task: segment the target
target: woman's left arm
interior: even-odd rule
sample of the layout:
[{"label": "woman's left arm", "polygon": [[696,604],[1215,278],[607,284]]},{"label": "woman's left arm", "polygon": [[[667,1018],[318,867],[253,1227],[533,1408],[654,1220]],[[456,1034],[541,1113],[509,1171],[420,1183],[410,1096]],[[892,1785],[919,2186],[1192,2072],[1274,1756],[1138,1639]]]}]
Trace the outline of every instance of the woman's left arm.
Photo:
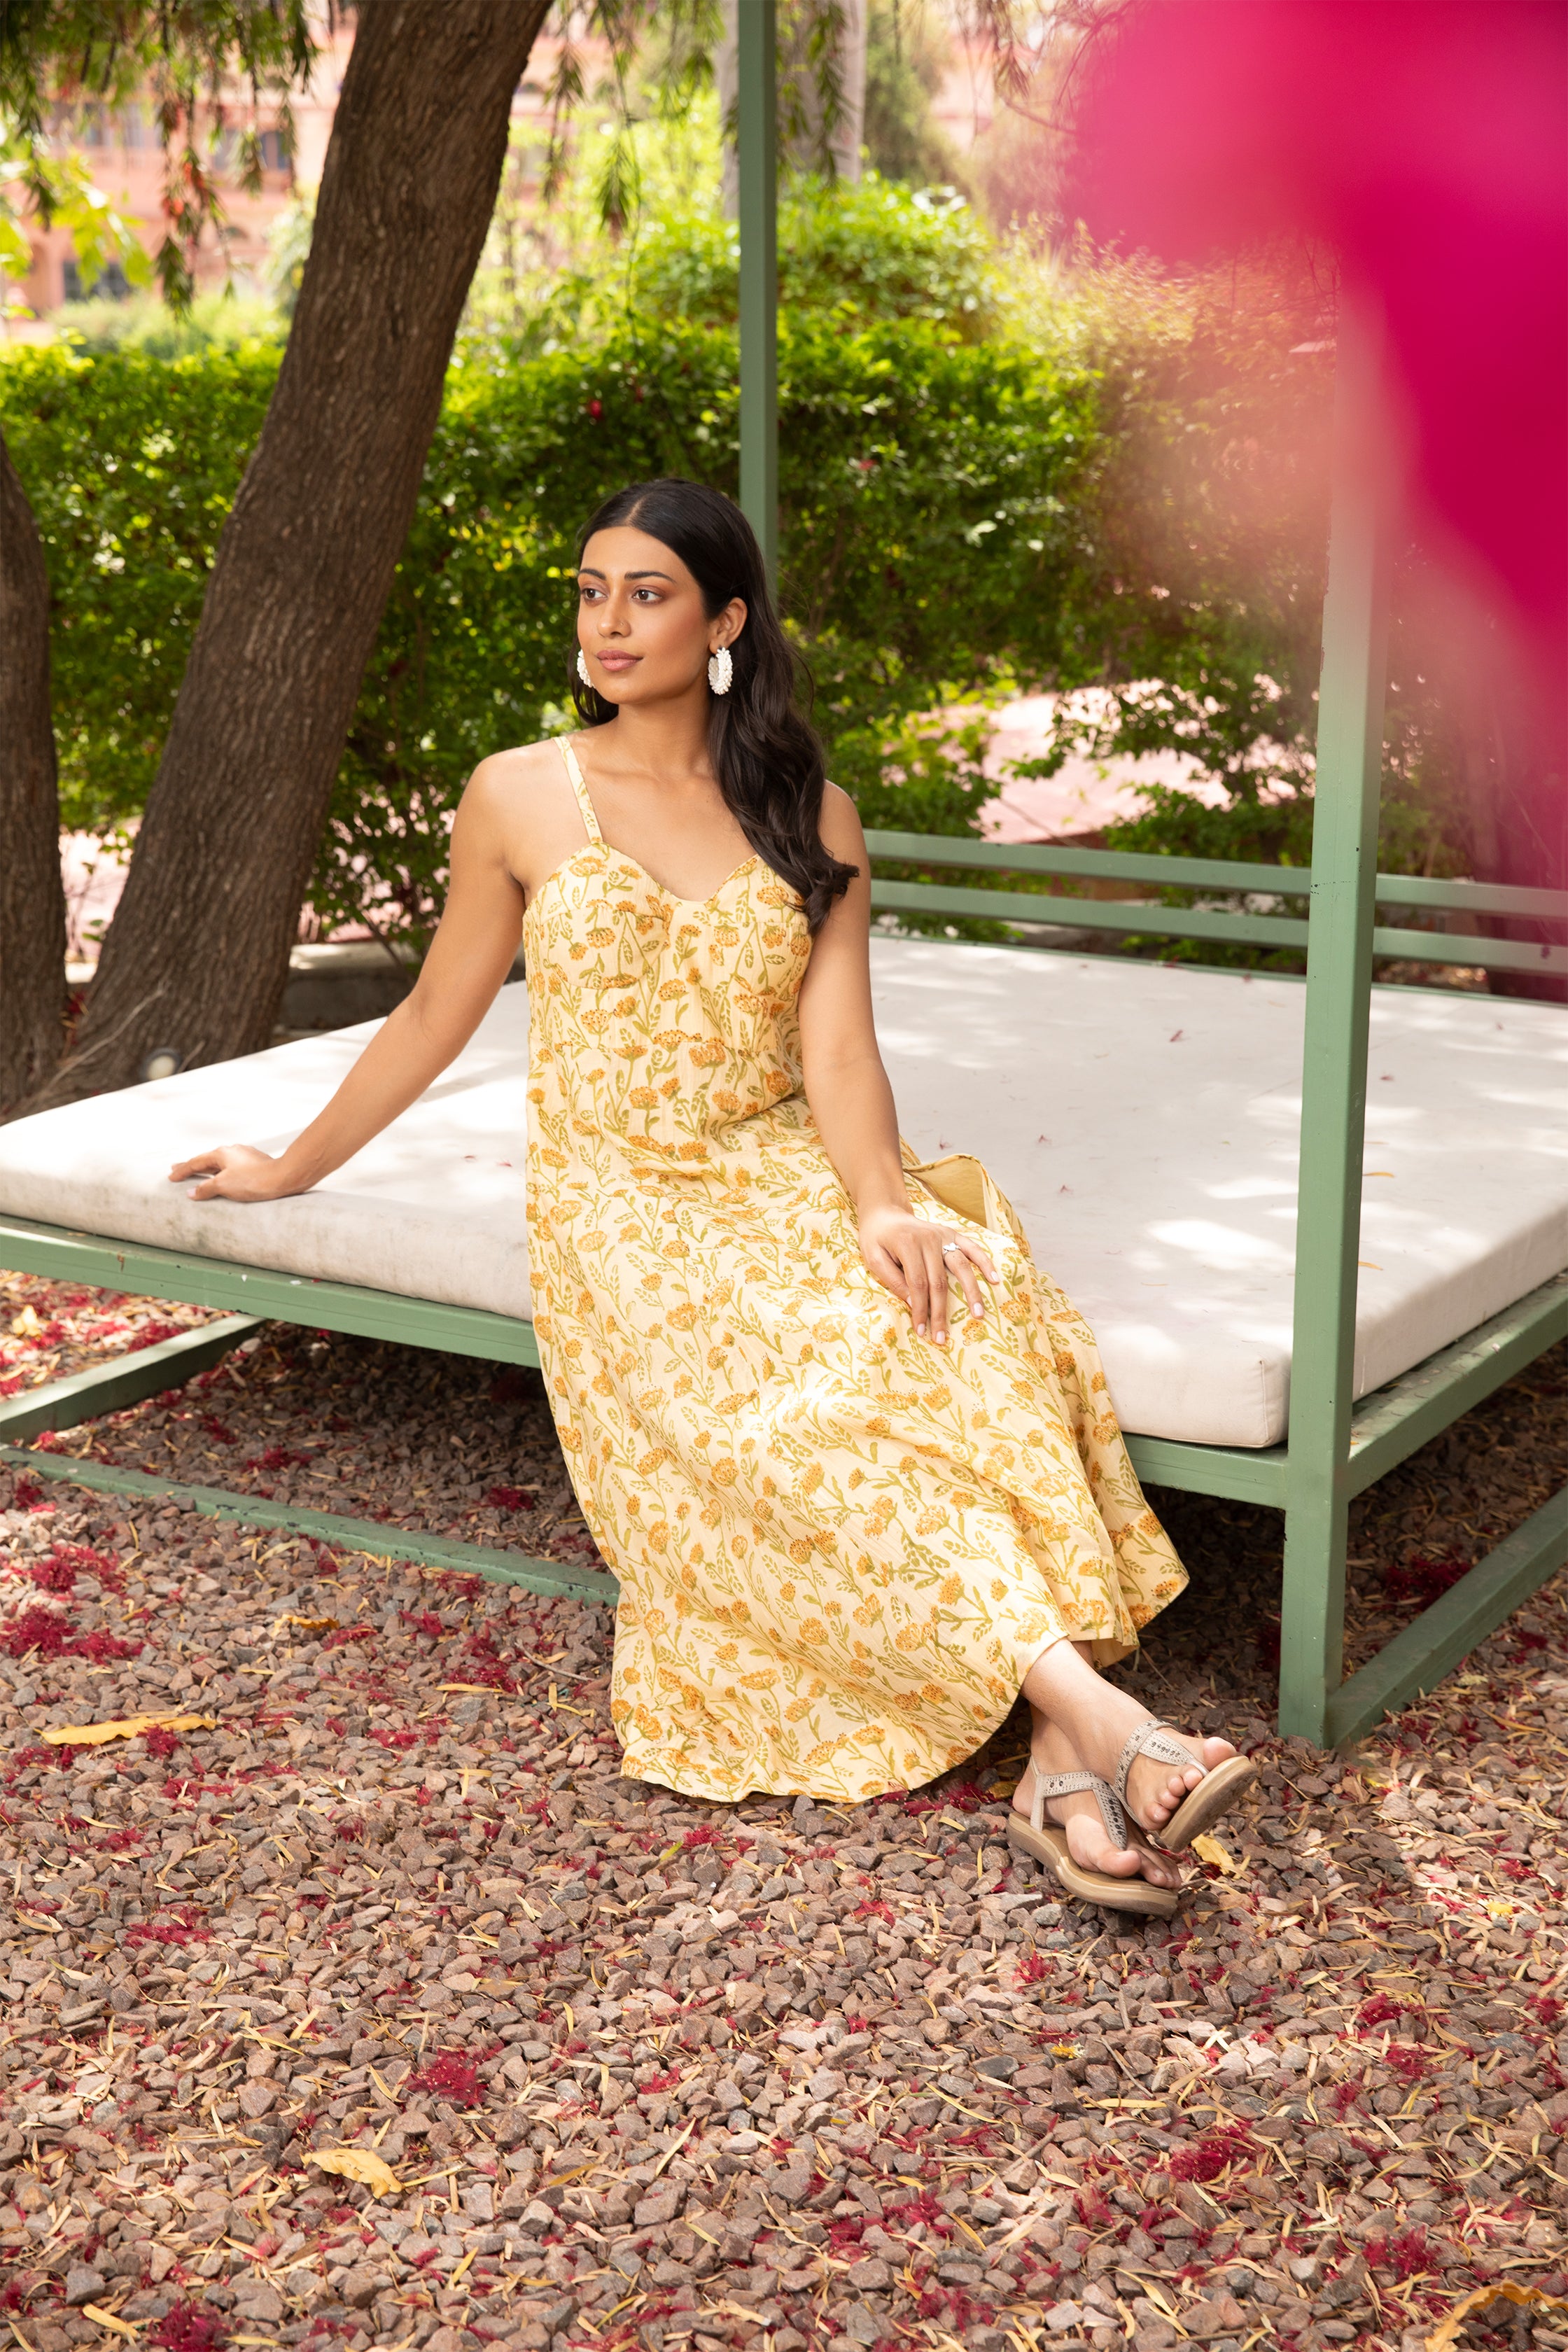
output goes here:
[{"label": "woman's left arm", "polygon": [[[946,1345],[950,1269],[962,1286],[973,1316],[984,1313],[978,1279],[994,1280],[994,1268],[984,1249],[950,1228],[914,1214],[904,1177],[893,1097],[875,1037],[869,979],[869,862],[858,814],[847,793],[827,785],[820,832],[832,854],[859,870],[816,934],[800,995],[799,1013],[805,1093],[824,1145],[856,1208],[863,1259],[871,1274],[906,1304],[917,1332]],[[943,1244],[958,1244],[944,1259]]]}]

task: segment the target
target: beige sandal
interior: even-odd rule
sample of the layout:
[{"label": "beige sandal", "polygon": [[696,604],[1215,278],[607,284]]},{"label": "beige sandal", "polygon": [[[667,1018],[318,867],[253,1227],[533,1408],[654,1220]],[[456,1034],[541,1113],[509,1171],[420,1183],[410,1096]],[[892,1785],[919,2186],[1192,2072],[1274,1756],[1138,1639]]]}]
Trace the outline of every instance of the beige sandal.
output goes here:
[{"label": "beige sandal", "polygon": [[1081,1899],[1126,1912],[1168,1918],[1177,1907],[1179,1890],[1157,1885],[1141,1875],[1124,1878],[1080,1865],[1071,1855],[1065,1829],[1045,1821],[1044,1808],[1048,1798],[1087,1791],[1095,1796],[1108,1836],[1121,1848],[1143,1841],[1135,1825],[1131,1826],[1121,1802],[1108,1784],[1090,1773],[1044,1774],[1035,1766],[1036,1782],[1030,1817],[1026,1823],[1016,1811],[1009,1818],[1008,1843],[1051,1872],[1066,1891]]},{"label": "beige sandal", "polygon": [[1171,1853],[1184,1849],[1218,1820],[1257,1778],[1257,1767],[1247,1757],[1236,1756],[1213,1768],[1204,1768],[1189,1748],[1174,1735],[1173,1727],[1152,1717],[1130,1736],[1121,1752],[1113,1785],[1115,1800],[1131,1813],[1126,1785],[1131,1766],[1138,1755],[1184,1769],[1197,1767],[1205,1775],[1157,1834],[1157,1843]]}]

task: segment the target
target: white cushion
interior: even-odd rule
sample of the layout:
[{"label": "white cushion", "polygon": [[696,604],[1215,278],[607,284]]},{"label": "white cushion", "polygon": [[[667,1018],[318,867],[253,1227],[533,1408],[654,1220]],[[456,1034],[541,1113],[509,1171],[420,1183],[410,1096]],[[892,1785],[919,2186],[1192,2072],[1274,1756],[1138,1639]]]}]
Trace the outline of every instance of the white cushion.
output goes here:
[{"label": "white cushion", "polygon": [[525,1317],[531,1313],[524,1209],[527,1003],[522,985],[505,986],[462,1056],[402,1117],[310,1193],[267,1203],[192,1202],[189,1185],[166,1181],[169,1165],[216,1144],[243,1141],[277,1153],[311,1120],[382,1024],[376,1020],[58,1108],[0,1128],[0,1211],[103,1234],[292,1273]]},{"label": "white cushion", "polygon": [[[1005,949],[878,938],[871,950],[878,1024],[905,1133],[921,1155],[975,1150],[1018,1207],[1037,1255],[1095,1326],[1118,1411],[1129,1430],[1201,1442],[1262,1447],[1284,1435],[1288,1407],[1303,987],[1300,982]],[[258,1206],[193,1202],[163,1176],[169,1161],[221,1140],[280,1148],[313,1114],[378,1025],[373,1023],[40,1115],[0,1129],[0,1210],[91,1232],[521,1316],[531,1312],[523,1212],[525,988],[504,988],[466,1054],[401,1119],[310,1195]],[[1374,989],[1355,1391],[1373,1390],[1525,1294],[1568,1260],[1568,1012],[1521,1000]]]},{"label": "white cushion", "polygon": [[[1284,1437],[1288,1414],[1305,986],[1300,982],[993,948],[891,940],[874,950],[876,1017],[905,1133],[925,1157],[945,1149],[977,1150],[1020,1213],[1035,1253],[1094,1327],[1120,1419],[1132,1432],[1257,1448]],[[1533,1002],[1383,986],[1373,991],[1354,1389],[1365,1395],[1523,1296],[1568,1263],[1568,1011]]]}]

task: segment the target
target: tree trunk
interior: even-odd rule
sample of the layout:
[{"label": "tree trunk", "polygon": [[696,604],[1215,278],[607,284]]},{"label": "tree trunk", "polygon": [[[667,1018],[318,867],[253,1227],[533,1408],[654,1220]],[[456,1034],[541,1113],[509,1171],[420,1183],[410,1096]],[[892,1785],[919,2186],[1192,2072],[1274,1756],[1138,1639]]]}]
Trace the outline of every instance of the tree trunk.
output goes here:
[{"label": "tree trunk", "polygon": [[49,588],[39,534],[26,492],[0,436],[0,1116],[29,1097],[58,1065],[64,1039],[66,1007],[66,913],[60,870],[56,760],[49,693]]},{"label": "tree trunk", "polygon": [[868,0],[843,0],[837,64],[840,93],[838,118],[826,142],[832,158],[834,177],[846,184],[858,184],[862,175],[861,150],[864,137],[868,37]]},{"label": "tree trunk", "polygon": [[226,1059],[268,1045],[352,711],[413,512],[457,327],[492,212],[507,150],[510,102],[549,0],[365,0],[328,149],[313,241],[276,392],[221,541],[168,739],[74,1053],[46,1097],[58,1101],[129,1082],[153,1046],[173,1047],[187,1066]]}]

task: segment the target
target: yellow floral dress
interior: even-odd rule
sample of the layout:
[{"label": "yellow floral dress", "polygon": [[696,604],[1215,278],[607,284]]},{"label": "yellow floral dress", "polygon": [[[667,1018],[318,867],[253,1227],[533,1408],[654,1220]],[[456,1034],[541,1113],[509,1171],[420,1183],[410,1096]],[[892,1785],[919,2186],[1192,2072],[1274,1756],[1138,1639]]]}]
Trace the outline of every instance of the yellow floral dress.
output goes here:
[{"label": "yellow floral dress", "polygon": [[1062,1634],[1091,1641],[1100,1664],[1121,1657],[1186,1578],[1131,1467],[1089,1329],[1032,1260],[1013,1213],[975,1161],[935,1162],[927,1183],[904,1146],[917,1213],[960,1223],[938,1194],[974,1209],[999,1276],[983,1323],[957,1315],[945,1351],[915,1336],[903,1308],[863,1267],[852,1206],[819,1139],[803,1093],[796,1004],[811,942],[797,895],[753,856],[701,903],[677,898],[603,841],[571,744],[562,744],[589,841],[550,876],[528,906],[524,932],[531,1009],[528,1212],[536,1329],[549,1396],[577,1496],[601,1554],[620,1580],[612,1705],[627,1774],[718,1801],[761,1790],[851,1801],[926,1781],[970,1756],[1006,1715],[1035,1657]]}]

